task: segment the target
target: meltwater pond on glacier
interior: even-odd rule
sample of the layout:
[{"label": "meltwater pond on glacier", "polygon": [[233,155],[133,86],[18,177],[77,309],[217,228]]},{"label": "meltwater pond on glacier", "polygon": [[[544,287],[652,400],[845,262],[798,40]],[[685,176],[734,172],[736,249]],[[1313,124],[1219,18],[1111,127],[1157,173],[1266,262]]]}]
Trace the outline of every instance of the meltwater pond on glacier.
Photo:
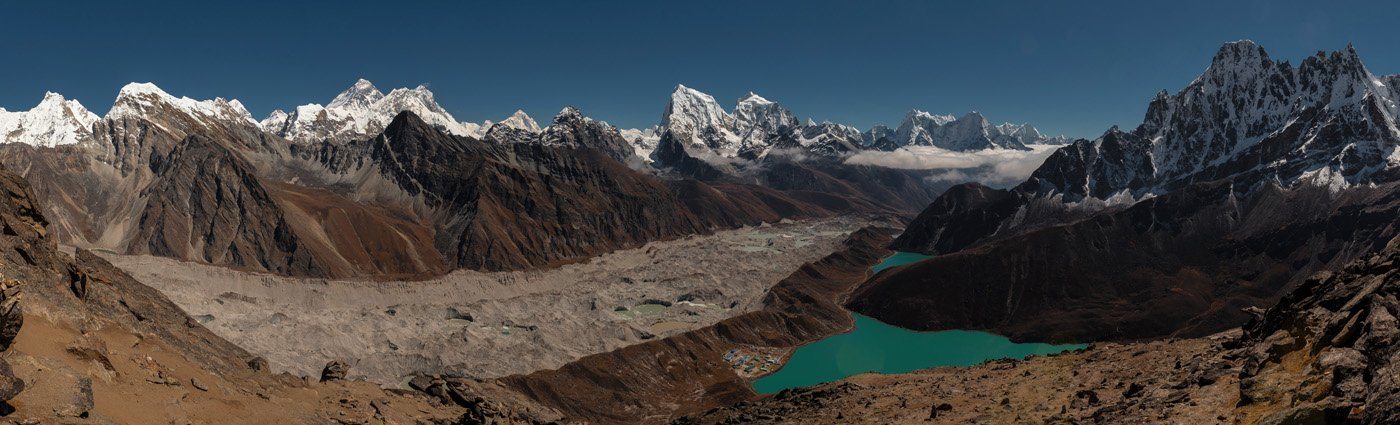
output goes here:
[{"label": "meltwater pond on glacier", "polygon": [[[944,366],[970,366],[989,360],[1004,358],[1023,358],[1033,354],[1042,355],[1082,348],[1087,344],[1072,344],[1058,345],[1038,343],[1015,343],[1004,337],[984,332],[955,330],[931,332],[917,332],[893,326],[863,315],[853,314],[855,323],[853,331],[844,334],[834,335],[797,349],[781,369],[754,382],[754,389],[760,393],[773,393],[789,388],[808,386],[837,380],[852,375],[869,372],[888,373],[905,373],[920,369]],[[918,261],[929,257],[911,253],[897,253],[873,268],[875,272],[897,265]]]}]

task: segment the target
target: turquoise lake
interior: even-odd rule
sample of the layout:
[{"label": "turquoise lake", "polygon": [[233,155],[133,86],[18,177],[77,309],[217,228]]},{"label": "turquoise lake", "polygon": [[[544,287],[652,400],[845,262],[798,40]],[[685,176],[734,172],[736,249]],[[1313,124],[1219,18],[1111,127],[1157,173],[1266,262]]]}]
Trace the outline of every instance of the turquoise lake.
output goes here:
[{"label": "turquoise lake", "polygon": [[[838,380],[851,375],[870,372],[887,373],[905,373],[921,369],[944,366],[969,366],[995,359],[1051,354],[1085,347],[1087,344],[1071,344],[1015,343],[1001,336],[984,332],[955,330],[932,332],[917,332],[893,326],[859,314],[854,314],[855,326],[851,332],[832,336],[798,348],[781,369],[754,382],[755,391],[765,394],[777,392],[788,388],[807,386]],[[875,271],[928,258],[921,254],[897,253],[871,269]],[[898,260],[898,264],[885,264]]]},{"label": "turquoise lake", "polygon": [[898,252],[886,258],[876,265],[871,268],[872,274],[878,273],[883,270],[897,266],[912,263],[926,259],[931,258],[931,256],[920,253],[910,252]]}]

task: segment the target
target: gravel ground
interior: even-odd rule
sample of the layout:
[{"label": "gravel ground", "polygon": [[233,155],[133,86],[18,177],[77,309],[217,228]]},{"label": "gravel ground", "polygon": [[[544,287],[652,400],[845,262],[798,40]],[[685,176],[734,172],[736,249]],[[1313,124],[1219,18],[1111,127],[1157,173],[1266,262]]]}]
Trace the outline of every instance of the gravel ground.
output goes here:
[{"label": "gravel ground", "polygon": [[847,234],[871,222],[864,219],[847,217],[744,228],[662,242],[603,255],[590,261],[547,270],[494,273],[459,271],[430,281],[386,282],[301,279],[253,273],[157,257],[103,254],[109,261],[162,292],[217,334],[269,360],[274,370],[315,377],[329,360],[342,359],[351,365],[350,375],[388,386],[398,386],[403,376],[415,372],[464,374],[484,378],[555,368],[583,356],[701,327],[756,308],[767,289],[804,263],[818,259],[836,249]]}]

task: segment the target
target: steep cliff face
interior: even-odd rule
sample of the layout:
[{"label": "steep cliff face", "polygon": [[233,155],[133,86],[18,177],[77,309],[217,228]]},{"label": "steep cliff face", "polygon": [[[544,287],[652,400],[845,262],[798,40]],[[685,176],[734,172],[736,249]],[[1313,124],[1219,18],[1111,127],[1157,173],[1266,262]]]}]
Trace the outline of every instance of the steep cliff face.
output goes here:
[{"label": "steep cliff face", "polygon": [[162,161],[153,166],[154,181],[141,193],[147,202],[136,223],[135,232],[130,239],[128,251],[292,275],[328,276],[337,274],[311,253],[291,227],[285,214],[271,192],[256,175],[247,161],[228,148],[201,136],[189,136]]},{"label": "steep cliff face", "polygon": [[[1238,198],[1227,182],[1196,185],[1136,204],[1126,209],[994,241],[885,272],[868,282],[851,298],[850,308],[883,321],[914,329],[989,329],[1019,340],[1062,341],[1126,340],[1174,335],[1198,336],[1237,326],[1249,318],[1240,308],[1269,305],[1309,273],[1338,266],[1377,249],[1397,233],[1393,211],[1400,206],[1400,193],[1393,184],[1334,193],[1319,187],[1262,189]],[[955,212],[959,207],[944,205],[941,209]],[[945,240],[956,241],[959,235],[944,235]]]}]

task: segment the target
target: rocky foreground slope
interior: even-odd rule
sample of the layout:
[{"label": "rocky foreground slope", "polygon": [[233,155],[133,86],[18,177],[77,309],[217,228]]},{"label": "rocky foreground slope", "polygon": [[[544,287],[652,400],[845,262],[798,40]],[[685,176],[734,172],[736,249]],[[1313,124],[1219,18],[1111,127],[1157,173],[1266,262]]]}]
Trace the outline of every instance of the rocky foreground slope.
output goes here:
[{"label": "rocky foreground slope", "polygon": [[997,361],[969,368],[940,368],[899,375],[861,375],[839,382],[783,392],[757,401],[709,411],[675,421],[679,423],[1225,423],[1304,424],[1345,423],[1388,424],[1400,422],[1400,320],[1400,241],[1398,237],[1380,252],[1351,263],[1337,271],[1316,274],[1242,328],[1203,338],[1119,344],[1096,344],[1085,350],[1022,361]]},{"label": "rocky foreground slope", "polygon": [[212,334],[153,289],[138,282],[89,251],[79,250],[74,254],[60,251],[29,185],[16,174],[0,169],[0,284],[5,290],[0,305],[0,414],[17,423],[330,423],[455,423],[485,409],[481,403],[463,407],[456,402],[418,393],[385,391],[372,384],[339,380],[334,372],[321,382],[295,376],[270,374],[265,361]]}]

